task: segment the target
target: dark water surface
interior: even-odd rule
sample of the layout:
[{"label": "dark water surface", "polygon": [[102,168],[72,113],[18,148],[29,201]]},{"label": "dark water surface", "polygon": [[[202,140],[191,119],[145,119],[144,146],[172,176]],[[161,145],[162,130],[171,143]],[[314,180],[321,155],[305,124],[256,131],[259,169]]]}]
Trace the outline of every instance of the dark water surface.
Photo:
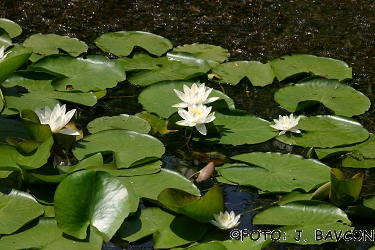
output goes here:
[{"label": "dark water surface", "polygon": [[[224,47],[231,52],[231,60],[260,61],[264,63],[269,59],[293,53],[303,53],[340,59],[352,66],[354,78],[349,84],[369,97],[372,103],[375,99],[373,88],[375,57],[375,1],[347,0],[304,1],[292,0],[287,1],[281,0],[238,0],[230,1],[212,0],[190,1],[171,0],[163,1],[68,0],[36,0],[32,1],[2,0],[0,4],[0,17],[11,19],[19,24],[23,29],[22,35],[15,40],[21,42],[34,33],[51,33],[75,37],[89,44],[89,54],[101,53],[93,41],[102,34],[109,31],[132,30],[141,30],[160,35],[171,40],[174,46],[195,43],[207,43]],[[264,87],[252,87],[249,81],[243,80],[236,88],[224,84],[225,91],[236,103],[236,108],[245,110],[265,119],[269,120],[287,112],[279,107],[273,100],[273,93],[282,85],[278,83]],[[135,88],[126,82],[109,91],[107,98],[91,109],[84,109],[80,120],[76,121],[78,125],[84,126],[94,118],[104,115],[133,114],[143,109],[137,102],[137,96],[143,88]],[[227,208],[243,215],[239,229],[252,229],[251,222],[252,216],[259,211],[258,207],[267,208],[277,197],[261,197],[248,187],[223,186]],[[300,149],[272,141],[265,144],[234,147],[193,145],[195,150],[203,152],[217,152],[225,157],[252,151],[272,151],[302,153]],[[167,148],[167,152],[164,158],[165,167],[177,169],[179,166],[200,167],[187,152],[175,151],[176,142],[183,139],[181,135],[160,136]],[[338,249],[365,249],[375,244],[350,242],[346,244],[329,244],[321,246],[300,246],[273,244],[266,249]],[[374,132],[375,115],[373,104],[369,111],[360,117],[356,117],[370,132]],[[374,170],[366,170],[363,193],[375,193]],[[362,228],[373,229],[375,224],[359,221],[354,223]],[[325,163],[332,167],[340,167],[338,158]],[[345,170],[349,176],[362,170]],[[109,244],[104,249],[120,249]],[[145,242],[142,246],[151,246],[151,242]],[[325,113],[322,109],[317,112]]]}]

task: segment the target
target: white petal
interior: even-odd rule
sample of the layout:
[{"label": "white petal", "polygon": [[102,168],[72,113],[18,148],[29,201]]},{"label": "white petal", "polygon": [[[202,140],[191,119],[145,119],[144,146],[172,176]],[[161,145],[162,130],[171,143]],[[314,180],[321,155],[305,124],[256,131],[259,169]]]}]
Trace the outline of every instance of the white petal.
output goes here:
[{"label": "white petal", "polygon": [[180,91],[179,91],[175,89],[174,90],[174,91],[176,94],[182,101],[187,102],[189,101],[186,95]]},{"label": "white petal", "polygon": [[80,135],[80,133],[78,131],[66,128],[64,128],[59,131],[58,132],[58,133],[70,135]]},{"label": "white petal", "polygon": [[188,104],[185,102],[181,103],[179,103],[172,106],[172,107],[179,108],[184,108],[188,107]]},{"label": "white petal", "polygon": [[291,131],[289,132],[296,133],[301,133],[301,131],[295,128],[293,128],[289,130]]},{"label": "white petal", "polygon": [[207,133],[206,127],[205,127],[204,123],[198,123],[200,124],[196,124],[195,126],[199,132],[203,135],[206,135]]}]

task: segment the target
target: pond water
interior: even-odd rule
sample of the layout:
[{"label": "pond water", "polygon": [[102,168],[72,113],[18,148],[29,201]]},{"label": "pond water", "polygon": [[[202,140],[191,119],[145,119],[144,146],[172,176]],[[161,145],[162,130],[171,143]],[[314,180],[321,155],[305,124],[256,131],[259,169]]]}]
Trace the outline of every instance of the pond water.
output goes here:
[{"label": "pond water", "polygon": [[[353,79],[349,84],[369,97],[372,102],[375,98],[373,91],[375,56],[374,48],[375,40],[375,5],[371,1],[351,0],[334,1],[330,0],[321,1],[245,0],[226,1],[216,0],[189,1],[171,0],[166,1],[74,0],[69,1],[59,0],[50,1],[40,0],[27,1],[3,0],[0,4],[0,17],[11,19],[23,28],[23,34],[17,39],[21,42],[34,33],[51,33],[76,37],[89,45],[89,54],[101,53],[93,41],[102,34],[109,31],[130,30],[140,30],[154,33],[169,39],[174,46],[196,43],[206,43],[221,46],[231,52],[231,60],[260,61],[264,63],[272,58],[294,53],[303,53],[343,60],[353,68]],[[281,85],[277,83],[263,87],[253,87],[248,80],[242,80],[238,86],[223,85],[226,94],[234,100],[237,108],[247,111],[267,120],[271,120],[281,114],[289,114],[273,101],[273,94]],[[143,110],[136,100],[143,88],[133,86],[125,82],[108,91],[108,96],[92,109],[81,109],[81,117],[75,123],[84,128],[88,122],[103,115],[134,114]],[[270,206],[279,197],[275,196],[260,196],[252,189],[243,187],[222,185],[228,210],[243,214],[239,229],[252,229],[251,220],[256,213]],[[184,139],[179,135],[158,136],[166,146],[166,154],[163,159],[165,167],[184,172],[188,175],[195,169],[205,166],[185,150],[175,150]],[[233,147],[227,146],[203,146],[194,142],[193,151],[207,154],[212,153],[226,158],[245,152],[263,151],[291,152],[304,155],[300,148],[285,145],[274,140],[266,143]],[[356,117],[370,132],[374,132],[375,115],[373,105],[370,110],[360,117]],[[374,193],[374,170],[366,170],[362,193]],[[341,246],[346,249],[366,249],[374,243],[348,243]],[[306,247],[283,244],[272,244],[266,249],[301,249]],[[362,228],[373,229],[375,224],[370,222],[355,221]],[[335,249],[338,244],[308,247],[310,249]],[[339,158],[323,162],[332,167],[340,167]],[[137,246],[150,247],[149,238]],[[345,168],[345,174],[351,176],[360,170],[351,171]],[[110,243],[103,248],[108,249],[120,249]],[[214,83],[205,81],[210,87],[221,89]],[[322,107],[317,107],[317,113],[326,113]],[[130,249],[132,246],[118,240],[117,245],[126,244]],[[182,171],[181,166],[189,167]]]}]

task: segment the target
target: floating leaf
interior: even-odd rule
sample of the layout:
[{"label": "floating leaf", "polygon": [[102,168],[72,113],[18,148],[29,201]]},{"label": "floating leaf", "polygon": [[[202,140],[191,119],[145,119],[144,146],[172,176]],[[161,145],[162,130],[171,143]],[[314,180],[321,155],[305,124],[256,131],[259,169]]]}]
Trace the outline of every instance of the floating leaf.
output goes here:
[{"label": "floating leaf", "polygon": [[321,159],[327,158],[338,154],[345,154],[349,152],[353,153],[347,157],[357,157],[361,156],[365,158],[375,158],[375,151],[373,150],[375,146],[375,136],[374,134],[370,134],[367,140],[364,141],[364,142],[349,146],[345,147],[341,147],[324,149],[315,149],[317,156]]},{"label": "floating leaf", "polygon": [[362,217],[366,219],[367,220],[370,218],[375,218],[375,196],[373,195],[365,195],[367,196],[362,196],[360,200],[348,207],[346,211],[346,213],[350,216]]},{"label": "floating leaf", "polygon": [[284,143],[292,145],[297,145],[305,147],[314,147],[325,148],[341,146],[361,142],[365,140],[369,137],[369,133],[361,124],[354,120],[349,118],[337,116],[312,116],[308,117],[301,117],[296,128],[303,132],[300,134],[289,133],[276,137],[276,139]]},{"label": "floating leaf", "polygon": [[364,175],[363,173],[359,173],[355,175],[350,179],[346,179],[346,178],[342,171],[336,168],[332,168],[330,176],[331,181],[329,197],[331,203],[339,207],[344,208],[353,203],[357,200],[361,190],[363,181]]},{"label": "floating leaf", "polygon": [[179,46],[173,49],[173,52],[187,52],[194,55],[195,57],[203,59],[207,61],[210,65],[212,67],[227,60],[230,56],[230,54],[227,49],[221,48],[223,47],[208,44],[204,44],[194,43],[192,44],[186,44],[182,46]]},{"label": "floating leaf", "polygon": [[0,18],[0,27],[4,29],[9,35],[12,39],[13,38],[20,35],[22,32],[22,28],[16,23],[8,19],[2,18]]},{"label": "floating leaf", "polygon": [[137,116],[145,120],[150,124],[151,128],[150,134],[154,134],[158,133],[163,134],[167,134],[172,131],[167,128],[168,124],[168,120],[162,119],[155,115],[149,113],[145,111],[141,112],[134,115]]},{"label": "floating leaf", "polygon": [[0,28],[0,47],[4,46],[5,49],[12,45],[12,42],[11,38],[7,32],[2,28]]},{"label": "floating leaf", "polygon": [[46,163],[50,155],[50,150],[53,144],[53,138],[49,137],[46,141],[41,144],[36,151],[31,154],[22,153],[14,147],[10,145],[6,144],[0,144],[0,169],[5,170],[14,170],[19,171],[21,168],[25,170],[36,169],[40,167]]},{"label": "floating leaf", "polygon": [[76,157],[80,160],[97,152],[108,153],[113,153],[113,155],[117,168],[129,168],[132,164],[139,163],[144,160],[151,159],[160,158],[164,152],[164,145],[157,139],[149,135],[137,133],[137,132],[125,130],[106,130],[85,137],[76,143],[73,152]]},{"label": "floating leaf", "polygon": [[264,86],[272,83],[275,77],[274,73],[269,63],[265,64],[255,61],[238,61],[234,62],[229,62],[221,64],[211,70],[220,77],[220,82],[229,83],[233,85],[237,85],[243,78],[247,77],[251,82],[253,86]]},{"label": "floating leaf", "polygon": [[33,222],[15,234],[11,235],[3,235],[0,240],[0,245],[1,249],[13,250],[26,249],[58,249],[81,250],[98,250],[102,249],[102,245],[103,239],[98,231],[94,228],[90,226],[89,235],[85,240],[72,239],[63,234],[63,231],[58,227],[55,218],[41,218],[37,221]]},{"label": "floating leaf", "polygon": [[128,178],[132,184],[134,189],[139,197],[153,200],[157,200],[158,195],[165,189],[170,188],[176,188],[197,196],[200,195],[199,189],[190,181],[180,174],[174,171],[162,168],[160,172],[154,174],[129,177],[118,177],[118,179],[122,181]]},{"label": "floating leaf", "polygon": [[30,70],[43,72],[59,76],[59,78],[55,79],[52,83],[56,90],[61,91],[78,91],[87,92],[91,90],[94,91],[102,90],[106,88],[111,88],[116,86],[118,82],[125,80],[126,77],[123,68],[119,62],[115,60],[110,60],[103,56],[94,55],[88,56],[85,58],[76,58],[66,55],[50,55],[41,59],[28,68]]},{"label": "floating leaf", "polygon": [[293,190],[293,191],[282,196],[278,202],[276,203],[279,205],[283,205],[290,202],[302,200],[311,200],[313,194],[311,193],[302,192],[301,190]]},{"label": "floating leaf", "polygon": [[[146,90],[142,91],[138,99],[139,101],[147,111],[155,113],[161,117],[166,118],[170,117],[172,114],[177,112],[179,110],[177,108],[171,107],[175,104],[183,102],[178,97],[174,91],[176,89],[183,92],[183,85],[187,85],[190,89],[194,82],[188,81],[165,81],[149,86]],[[209,97],[220,97],[221,100],[224,100],[229,108],[234,108],[234,104],[233,100],[226,95],[219,91],[214,89],[210,94]],[[155,101],[155,96],[159,97],[156,103]],[[217,101],[211,104],[214,106]]]},{"label": "floating leaf", "polygon": [[86,239],[87,226],[91,225],[97,228],[102,235],[105,241],[110,240],[120,226],[122,222],[128,215],[131,201],[128,196],[128,192],[121,182],[111,175],[105,172],[99,172],[91,170],[86,170],[72,173],[64,179],[56,189],[54,202],[56,219],[60,228],[66,233],[80,239]]},{"label": "floating leaf", "polygon": [[312,55],[299,54],[295,54],[290,56],[283,56],[279,58],[274,58],[270,60],[273,69],[278,80],[281,81],[291,77],[297,76],[303,74],[308,74],[319,75],[324,76],[330,79],[337,79],[341,81],[349,79],[352,79],[352,69],[345,62],[338,60],[330,58],[321,57],[317,57]]},{"label": "floating leaf", "polygon": [[276,134],[274,130],[270,127],[270,123],[267,121],[257,117],[251,114],[241,115],[227,115],[216,112],[215,113],[216,118],[213,122],[215,126],[218,130],[218,134],[212,134],[208,133],[207,136],[203,136],[199,137],[199,142],[214,143],[229,144],[233,145],[254,144],[264,142],[273,138]]},{"label": "floating leaf", "polygon": [[[14,232],[26,224],[44,213],[43,207],[33,198],[30,194],[13,189],[7,188],[0,188],[0,234],[10,234]],[[1,247],[1,240],[0,245]]]},{"label": "floating leaf", "polygon": [[30,56],[33,50],[29,48],[25,48],[21,46],[15,46],[10,50],[6,52],[8,53],[4,58],[0,59],[0,84],[3,82],[17,70],[21,65],[27,61]]},{"label": "floating leaf", "polygon": [[150,130],[151,128],[147,121],[144,120],[136,116],[132,116],[125,114],[120,114],[122,115],[112,117],[104,116],[96,119],[92,121],[87,125],[87,129],[88,129],[90,133],[95,133],[106,130],[115,129],[126,129],[135,131],[139,133],[147,134]]},{"label": "floating leaf", "polygon": [[161,58],[153,58],[146,54],[137,54],[132,58],[122,58],[117,60],[122,63],[125,71],[142,70],[132,74],[128,79],[131,83],[143,86],[149,85],[153,83],[169,80],[185,80],[194,78],[204,74],[210,70],[210,66],[205,60],[197,58],[190,54],[176,53],[172,52]]},{"label": "floating leaf", "polygon": [[[255,225],[280,225],[285,227],[278,228],[282,233],[280,241],[282,242],[286,242],[305,245],[312,244],[320,245],[326,242],[335,242],[341,239],[344,232],[355,229],[349,226],[351,223],[344,211],[328,203],[317,201],[306,200],[308,201],[296,201],[285,204],[281,206],[277,206],[269,208],[261,212],[254,216],[253,223]],[[328,231],[340,233],[340,237],[336,238],[335,236],[326,238]]]},{"label": "floating leaf", "polygon": [[[271,239],[264,240],[264,237],[260,238],[257,240],[253,240],[249,237],[247,236],[242,239],[239,236],[237,240],[234,240],[236,239],[221,241],[213,241],[202,243],[195,243],[186,248],[183,248],[183,249],[194,250],[223,250],[242,249],[246,249],[259,250],[263,249],[271,243]],[[177,250],[183,250],[179,248],[178,248],[174,249]]]},{"label": "floating leaf", "polygon": [[48,34],[44,35],[40,33],[37,34],[33,34],[24,41],[23,45],[26,47],[31,47],[34,53],[37,53],[43,55],[59,54],[59,49],[63,50],[72,56],[76,57],[85,52],[87,52],[88,46],[83,42],[77,39],[66,36],[62,36],[54,34]]},{"label": "floating leaf", "polygon": [[347,85],[348,84],[341,83],[337,80],[331,80],[323,78],[310,78],[292,86],[287,86],[278,90],[275,94],[275,101],[279,103],[282,107],[291,112],[294,112],[300,110],[317,103],[321,103],[336,115],[341,115],[349,117],[362,114],[370,108],[371,102],[364,94]]},{"label": "floating leaf", "polygon": [[157,199],[160,203],[169,209],[173,211],[187,216],[200,222],[209,222],[214,219],[213,215],[224,211],[224,200],[222,192],[218,184],[214,184],[208,191],[204,196],[196,196],[182,190],[173,188],[164,189],[158,196]]},{"label": "floating leaf", "polygon": [[22,123],[18,120],[4,118],[0,118],[0,125],[1,123],[0,130],[0,142],[6,142],[6,138],[9,137],[20,137],[28,140],[28,136],[26,131]]},{"label": "floating leaf", "polygon": [[240,164],[225,164],[224,167],[216,168],[224,178],[241,185],[253,186],[265,192],[290,192],[295,189],[301,189],[307,191],[309,191],[329,181],[330,168],[317,160],[310,159],[306,159],[298,155],[274,153],[261,153],[257,152],[255,153],[249,153],[236,156],[231,158],[243,162],[250,165]]},{"label": "floating leaf", "polygon": [[[13,74],[3,85],[6,95],[7,106],[8,108],[20,111],[27,108],[35,110],[36,108],[40,108],[44,109],[47,106],[53,107],[60,102],[57,100],[62,100],[87,106],[92,106],[96,104],[97,100],[96,96],[92,93],[72,92],[66,92],[56,91],[52,85],[51,86],[52,79],[48,80],[44,80],[42,74],[33,74],[29,72]],[[28,93],[16,91],[19,86],[25,87]]]},{"label": "floating leaf", "polygon": [[151,33],[140,31],[120,31],[116,32],[111,32],[105,33],[98,37],[95,42],[98,47],[104,51],[111,53],[118,56],[128,56],[132,52],[134,47],[140,47],[144,49],[150,53],[157,56],[161,56],[169,50],[173,48],[172,44],[169,40],[165,38]]},{"label": "floating leaf", "polygon": [[185,216],[179,215],[175,216],[164,211],[157,207],[143,208],[136,214],[126,219],[119,229],[118,233],[123,240],[133,242],[152,234],[153,236],[153,247],[157,249],[166,248],[170,249],[171,248],[187,244],[201,239],[207,230],[207,225],[195,221]]}]

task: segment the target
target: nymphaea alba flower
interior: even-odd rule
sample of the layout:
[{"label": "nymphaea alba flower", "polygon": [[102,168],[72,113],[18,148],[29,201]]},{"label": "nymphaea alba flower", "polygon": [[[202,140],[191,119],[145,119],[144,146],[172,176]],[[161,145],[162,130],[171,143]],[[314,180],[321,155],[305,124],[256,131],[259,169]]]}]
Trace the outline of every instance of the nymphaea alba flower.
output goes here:
[{"label": "nymphaea alba flower", "polygon": [[52,133],[60,133],[70,135],[80,135],[79,132],[72,129],[65,128],[65,127],[73,116],[76,110],[77,109],[70,110],[70,111],[66,113],[66,105],[60,106],[60,104],[56,104],[56,105],[52,111],[47,105],[43,111],[39,108],[36,109],[35,112],[39,118],[41,124],[47,124],[50,126]]},{"label": "nymphaea alba flower", "polygon": [[219,228],[224,230],[229,229],[236,227],[241,223],[239,222],[238,222],[241,215],[240,214],[236,216],[234,212],[233,211],[229,213],[226,210],[223,214],[220,210],[220,214],[214,214],[214,216],[215,220],[211,220],[210,223]]},{"label": "nymphaea alba flower", "polygon": [[188,107],[189,103],[196,104],[194,105],[205,104],[210,103],[215,101],[220,98],[218,97],[214,97],[208,98],[209,95],[213,89],[211,88],[206,88],[204,83],[203,83],[198,86],[195,82],[190,89],[187,85],[183,85],[184,93],[178,90],[174,89],[174,90],[177,95],[177,96],[184,102],[173,105],[172,107],[180,108],[184,108]]},{"label": "nymphaea alba flower", "polygon": [[190,103],[189,102],[188,109],[189,110],[186,110],[181,108],[178,110],[178,114],[185,120],[182,120],[175,123],[181,126],[197,127],[196,128],[201,134],[205,135],[207,134],[207,130],[205,126],[205,123],[209,123],[213,121],[215,119],[214,112],[210,114],[211,110],[212,107],[208,107],[202,104],[197,105]]},{"label": "nymphaea alba flower", "polygon": [[5,48],[3,45],[0,49],[0,60],[4,58],[5,58],[8,53],[4,54]]},{"label": "nymphaea alba flower", "polygon": [[280,130],[279,135],[285,134],[287,132],[297,133],[301,133],[302,132],[294,127],[298,124],[298,123],[300,119],[300,116],[299,116],[295,118],[292,113],[290,116],[283,116],[279,115],[279,119],[274,119],[275,124],[273,125],[269,125],[273,128]]}]

